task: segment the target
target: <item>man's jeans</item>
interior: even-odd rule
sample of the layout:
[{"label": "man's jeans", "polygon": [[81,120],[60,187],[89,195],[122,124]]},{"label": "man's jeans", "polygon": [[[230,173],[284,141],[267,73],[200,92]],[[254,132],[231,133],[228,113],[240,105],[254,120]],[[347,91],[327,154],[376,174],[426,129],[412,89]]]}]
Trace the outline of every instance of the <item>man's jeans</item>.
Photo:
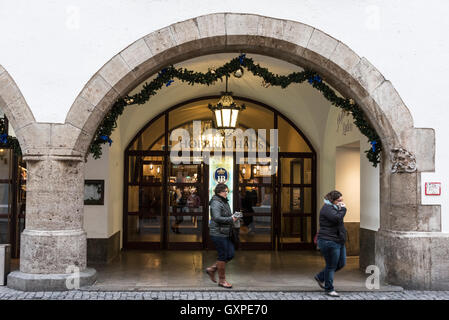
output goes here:
[{"label": "man's jeans", "polygon": [[328,292],[335,290],[333,286],[334,273],[344,267],[346,263],[346,249],[344,244],[340,244],[336,242],[328,240],[318,239],[317,244],[325,260],[326,264],[325,268],[319,273],[316,276],[320,281],[325,283],[325,291]]}]

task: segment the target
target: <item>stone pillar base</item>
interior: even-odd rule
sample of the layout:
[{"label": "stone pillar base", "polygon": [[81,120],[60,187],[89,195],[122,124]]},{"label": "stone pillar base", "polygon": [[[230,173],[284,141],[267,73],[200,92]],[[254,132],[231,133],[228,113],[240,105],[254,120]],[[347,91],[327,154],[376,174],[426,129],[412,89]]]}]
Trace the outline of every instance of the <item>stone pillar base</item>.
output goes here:
[{"label": "stone pillar base", "polygon": [[405,232],[384,230],[380,230],[376,233],[375,254],[376,265],[380,268],[380,275],[382,280],[387,283],[393,285],[398,285],[406,289],[427,290],[449,290],[449,234],[438,232]]},{"label": "stone pillar base", "polygon": [[86,233],[83,229],[73,230],[33,230],[25,229],[21,236],[20,271],[27,274],[64,274],[68,272],[66,268],[76,267],[80,270],[86,269],[87,265],[87,248]]},{"label": "stone pillar base", "polygon": [[[73,278],[75,274],[29,274],[18,271],[14,271],[8,275],[7,282],[7,287],[12,289],[24,291],[30,291],[34,292],[39,291],[64,291],[77,289],[79,288],[73,288],[73,284],[76,283]],[[79,273],[79,287],[91,286],[96,280],[97,273],[95,269],[87,268]]]}]

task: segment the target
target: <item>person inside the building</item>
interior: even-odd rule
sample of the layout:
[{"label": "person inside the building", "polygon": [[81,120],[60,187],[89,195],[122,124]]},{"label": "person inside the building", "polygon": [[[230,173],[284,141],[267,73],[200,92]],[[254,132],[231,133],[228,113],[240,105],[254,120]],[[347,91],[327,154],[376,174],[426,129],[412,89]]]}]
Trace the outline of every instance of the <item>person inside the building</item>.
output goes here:
[{"label": "person inside the building", "polygon": [[209,204],[210,206],[211,219],[209,227],[210,237],[213,242],[218,253],[217,261],[211,266],[206,269],[206,273],[208,274],[213,282],[216,282],[215,273],[218,271],[219,280],[218,285],[225,288],[232,288],[232,285],[226,281],[225,272],[226,263],[233,259],[235,250],[234,244],[231,240],[231,233],[234,228],[234,225],[239,218],[232,214],[230,206],[227,197],[229,191],[227,185],[222,183],[218,183],[214,191],[215,195],[211,199]]},{"label": "person inside the building", "polygon": [[334,290],[333,281],[335,272],[340,270],[346,265],[346,250],[345,246],[346,236],[346,231],[343,220],[347,210],[342,198],[342,194],[335,190],[328,193],[325,197],[323,206],[320,212],[319,221],[319,231],[317,237],[317,245],[325,260],[325,268],[314,277],[320,287],[324,289],[327,295],[337,297],[340,295]]}]

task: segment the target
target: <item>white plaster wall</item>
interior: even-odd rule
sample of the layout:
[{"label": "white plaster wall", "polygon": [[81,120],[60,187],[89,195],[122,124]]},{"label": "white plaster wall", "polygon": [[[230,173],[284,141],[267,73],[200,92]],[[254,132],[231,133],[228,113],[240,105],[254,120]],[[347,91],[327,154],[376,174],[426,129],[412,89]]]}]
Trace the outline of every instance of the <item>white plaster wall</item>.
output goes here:
[{"label": "white plaster wall", "polygon": [[[108,203],[108,238],[118,231],[120,231],[121,242],[123,233],[122,229],[123,217],[123,186],[124,164],[124,157],[123,153],[124,147],[121,140],[121,133],[119,129],[111,135],[111,138],[114,142],[109,151],[109,186],[110,184],[109,193],[110,199]],[[118,121],[118,125],[120,125],[120,118]]]},{"label": "white plaster wall", "polygon": [[[348,209],[348,215],[344,220],[348,222],[356,222],[360,221],[360,227],[374,231],[378,230],[380,222],[380,200],[379,179],[379,167],[375,168],[371,164],[366,157],[365,151],[371,147],[367,140],[353,124],[351,131],[343,132],[341,125],[339,127],[337,120],[341,110],[336,108],[330,108],[328,115],[328,119],[326,127],[321,128],[325,133],[318,164],[319,168],[318,187],[318,208],[321,208],[324,196],[328,192],[332,190],[337,189],[338,185],[336,180],[337,152],[337,148],[339,147],[358,142],[360,145],[359,159],[360,177],[360,187],[359,191],[353,191],[359,193],[360,202],[358,213],[357,212],[357,205],[354,209],[354,216],[349,215],[349,211],[353,209],[349,204]],[[346,124],[351,117],[346,117],[344,121]],[[343,194],[344,198],[348,198],[349,195]],[[360,220],[355,219],[359,216]],[[348,123],[352,123],[351,119]]]},{"label": "white plaster wall", "polygon": [[107,238],[109,235],[109,228],[108,223],[109,219],[108,212],[110,197],[109,193],[111,188],[108,162],[109,164],[109,149],[105,144],[102,149],[103,151],[103,155],[101,159],[96,160],[89,156],[85,168],[85,179],[92,180],[104,180],[105,189],[104,200],[104,206],[96,205],[84,205],[84,229],[87,233],[87,238]]},{"label": "white plaster wall", "polygon": [[347,213],[344,220],[346,222],[360,222],[360,148],[342,146],[337,148],[336,153],[336,190],[339,190],[343,195],[344,202],[347,207]]},{"label": "white plaster wall", "polygon": [[416,127],[427,127],[436,129],[436,172],[422,174],[422,185],[427,181],[441,181],[443,195],[439,197],[421,196],[424,204],[442,204],[442,232],[449,232],[449,197],[445,196],[449,182],[449,167],[445,165],[449,159],[445,138],[449,132],[446,122],[449,97],[445,94],[448,83],[449,64],[447,60],[449,45],[446,34],[449,29],[449,2],[442,0],[346,0],[342,1],[324,0],[317,1],[303,0],[213,1],[207,0],[99,0],[95,1],[81,0],[37,1],[15,0],[2,0],[0,4],[0,64],[6,68],[18,85],[38,121],[45,122],[63,122],[75,98],[90,78],[113,56],[140,37],[173,23],[201,15],[217,12],[245,12],[298,21],[309,24],[331,35],[346,44],[358,54],[365,57],[391,81],[412,113]]},{"label": "white plaster wall", "polygon": [[115,130],[111,136],[113,143],[111,147],[107,144],[103,145],[102,150],[103,154],[100,159],[94,159],[89,155],[85,168],[85,179],[96,180],[105,180],[105,197],[103,206],[89,205],[84,205],[84,229],[86,230],[88,238],[108,238],[118,231],[122,232],[123,200],[123,172],[124,168],[123,149],[121,142],[121,137],[120,130]]},{"label": "white plaster wall", "polygon": [[372,165],[368,160],[364,151],[369,149],[371,147],[369,143],[365,141],[367,139],[362,138],[360,142],[360,182],[361,186],[360,191],[360,227],[366,229],[377,231],[380,226],[380,189],[379,170],[379,166],[375,168]]}]

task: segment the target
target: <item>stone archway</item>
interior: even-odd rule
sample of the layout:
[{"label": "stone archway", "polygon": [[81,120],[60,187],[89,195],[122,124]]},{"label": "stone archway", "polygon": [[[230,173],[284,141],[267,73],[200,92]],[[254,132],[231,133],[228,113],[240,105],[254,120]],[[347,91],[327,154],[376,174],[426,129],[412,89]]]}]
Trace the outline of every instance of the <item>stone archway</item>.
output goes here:
[{"label": "stone archway", "polygon": [[[411,114],[390,82],[368,61],[354,53],[349,47],[316,28],[297,22],[248,14],[218,13],[203,16],[177,23],[149,34],[133,43],[110,60],[92,77],[80,93],[68,113],[65,123],[60,125],[52,124],[46,148],[40,143],[32,146],[43,153],[25,152],[30,162],[41,164],[31,167],[30,176],[34,174],[46,176],[55,172],[61,184],[76,185],[70,190],[80,197],[82,190],[82,160],[88,149],[97,128],[117,98],[126,94],[144,80],[168,64],[176,63],[197,56],[222,52],[245,52],[272,56],[300,66],[310,68],[318,72],[323,79],[345,96],[353,98],[362,108],[381,138],[384,147],[381,166],[381,226],[376,235],[376,255],[375,262],[380,268],[381,276],[390,283],[412,288],[428,288],[449,287],[447,280],[449,273],[445,260],[449,246],[449,236],[441,233],[440,206],[421,206],[420,172],[434,171],[435,146],[433,129],[414,128]],[[82,217],[82,204],[78,201],[76,205],[63,205],[53,198],[45,199],[40,194],[33,194],[30,198],[30,203],[55,202],[61,204],[65,213],[56,210],[57,205],[51,205],[54,214],[40,217],[39,223],[30,227],[26,236],[31,240],[21,249],[26,252],[37,250],[33,242],[38,236],[31,234],[37,230],[58,230],[74,223],[78,231]],[[56,242],[66,244],[61,246],[61,255],[56,258],[58,268],[44,267],[45,261],[38,261],[33,254],[26,255],[21,264],[21,272],[25,274],[36,273],[41,275],[59,273],[64,265],[80,263],[81,269],[85,268],[83,237],[80,233],[73,245],[67,241],[71,238],[66,231]],[[62,171],[68,169],[73,174],[61,178]],[[27,215],[39,215],[31,206]],[[63,199],[70,188],[61,193]],[[393,173],[392,166],[400,168]]]},{"label": "stone archway", "polygon": [[0,65],[0,107],[5,114],[15,132],[21,146],[22,150],[26,150],[31,141],[27,138],[30,136],[29,131],[36,121],[31,110],[25,100],[17,85],[7,71]]}]

